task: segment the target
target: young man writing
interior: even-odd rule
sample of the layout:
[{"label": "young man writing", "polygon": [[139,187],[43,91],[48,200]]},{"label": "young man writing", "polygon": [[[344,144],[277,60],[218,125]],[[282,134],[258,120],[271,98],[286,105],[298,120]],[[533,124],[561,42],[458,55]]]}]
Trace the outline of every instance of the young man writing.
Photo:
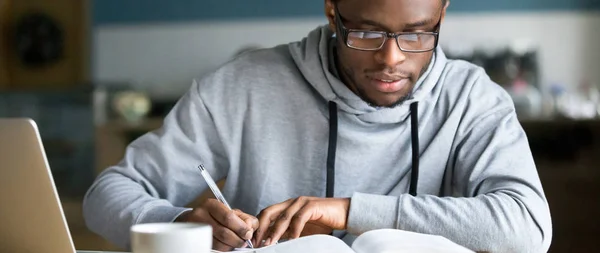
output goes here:
[{"label": "young man writing", "polygon": [[[465,62],[448,60],[438,45],[439,35],[448,4],[445,0],[325,0],[325,11],[330,25],[317,28],[300,41],[242,55],[194,83],[166,118],[162,128],[147,134],[130,144],[122,162],[104,171],[88,192],[84,205],[85,218],[90,228],[120,246],[127,247],[129,226],[137,223],[183,221],[205,222],[214,226],[214,249],[225,250],[243,246],[246,238],[256,246],[272,244],[282,238],[296,238],[302,234],[331,233],[349,242],[357,235],[373,229],[392,228],[441,235],[473,250],[493,252],[544,252],[549,248],[552,232],[549,210],[524,132],[517,119],[511,99],[503,89],[491,81],[482,69]],[[203,163],[215,179],[227,178],[223,192],[236,211],[230,211],[214,199],[192,209],[182,208],[208,188],[196,167]]]}]

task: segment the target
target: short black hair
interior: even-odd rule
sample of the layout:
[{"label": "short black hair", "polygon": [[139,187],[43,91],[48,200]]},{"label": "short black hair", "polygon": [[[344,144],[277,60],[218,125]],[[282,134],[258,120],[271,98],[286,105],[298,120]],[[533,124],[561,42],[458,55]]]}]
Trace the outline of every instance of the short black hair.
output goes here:
[{"label": "short black hair", "polygon": [[[443,5],[445,5],[448,0],[441,0]],[[334,3],[336,3],[340,1],[341,0],[333,0]]]}]

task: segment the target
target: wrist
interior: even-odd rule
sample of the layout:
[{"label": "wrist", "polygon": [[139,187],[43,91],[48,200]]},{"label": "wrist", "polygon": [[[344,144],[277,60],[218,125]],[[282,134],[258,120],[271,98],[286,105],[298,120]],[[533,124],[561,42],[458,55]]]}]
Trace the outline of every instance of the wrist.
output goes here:
[{"label": "wrist", "polygon": [[344,217],[345,217],[343,225],[343,230],[347,230],[349,217],[350,211],[351,198],[344,198],[343,200],[342,198],[344,214],[343,218]]}]

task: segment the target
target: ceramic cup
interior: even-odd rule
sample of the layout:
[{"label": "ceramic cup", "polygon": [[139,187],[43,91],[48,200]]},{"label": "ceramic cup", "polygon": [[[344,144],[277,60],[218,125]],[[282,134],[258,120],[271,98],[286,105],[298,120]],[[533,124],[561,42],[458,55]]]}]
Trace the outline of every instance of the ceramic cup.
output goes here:
[{"label": "ceramic cup", "polygon": [[198,223],[149,223],[145,224],[139,224],[132,226],[130,231],[131,237],[131,247],[132,253],[210,253],[212,246],[212,228],[210,225]]}]

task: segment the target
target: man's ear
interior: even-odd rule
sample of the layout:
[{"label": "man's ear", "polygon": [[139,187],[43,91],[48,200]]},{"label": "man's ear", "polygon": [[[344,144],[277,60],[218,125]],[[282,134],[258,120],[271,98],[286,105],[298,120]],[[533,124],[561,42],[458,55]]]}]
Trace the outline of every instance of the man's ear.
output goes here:
[{"label": "man's ear", "polygon": [[446,2],[444,7],[443,7],[441,20],[442,24],[444,20],[446,15],[447,10],[450,4],[450,0],[449,0],[447,1]]},{"label": "man's ear", "polygon": [[328,21],[330,30],[335,33],[336,32],[337,32],[335,20],[335,5],[334,0],[325,0],[325,15]]}]

